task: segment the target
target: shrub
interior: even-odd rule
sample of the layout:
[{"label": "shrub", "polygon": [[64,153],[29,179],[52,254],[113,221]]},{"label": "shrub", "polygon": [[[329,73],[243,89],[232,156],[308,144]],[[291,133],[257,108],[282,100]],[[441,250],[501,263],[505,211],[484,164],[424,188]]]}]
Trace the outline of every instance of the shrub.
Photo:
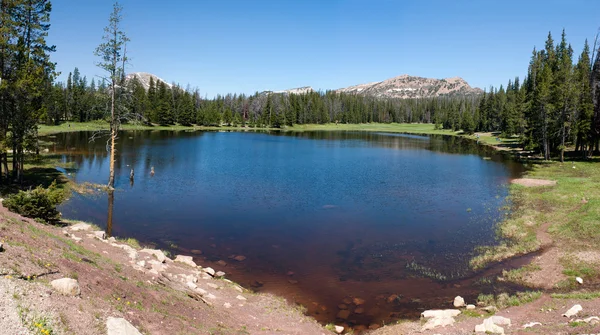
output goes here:
[{"label": "shrub", "polygon": [[62,201],[62,193],[56,188],[56,184],[52,182],[52,185],[47,189],[40,186],[32,190],[24,191],[19,191],[19,193],[12,195],[3,201],[3,205],[11,211],[32,218],[37,218],[49,221],[57,221],[60,217],[60,213],[56,210],[56,206]]}]

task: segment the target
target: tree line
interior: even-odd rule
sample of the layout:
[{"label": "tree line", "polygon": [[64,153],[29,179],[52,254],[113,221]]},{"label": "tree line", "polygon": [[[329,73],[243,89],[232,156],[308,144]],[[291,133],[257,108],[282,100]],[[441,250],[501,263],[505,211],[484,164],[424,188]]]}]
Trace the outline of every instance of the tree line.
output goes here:
[{"label": "tree line", "polygon": [[[11,176],[18,181],[22,180],[25,155],[27,151],[37,151],[37,125],[46,108],[45,100],[46,94],[52,86],[56,75],[55,64],[50,61],[50,55],[56,48],[47,44],[46,39],[50,25],[50,13],[52,8],[49,0],[0,0],[0,182],[4,183]],[[12,154],[12,169],[9,170],[8,158],[9,150]]]},{"label": "tree line", "polygon": [[[66,82],[55,81],[55,64],[50,61],[50,55],[56,48],[45,43],[50,24],[51,5],[49,0],[0,0],[0,178],[22,179],[25,153],[38,151],[37,128],[39,123],[54,124],[76,121],[83,122],[103,119],[109,121],[114,131],[122,121],[166,125],[238,126],[268,128],[278,128],[300,124],[356,123],[433,123],[439,128],[477,132],[498,132],[507,137],[519,137],[527,149],[540,152],[546,160],[557,155],[562,161],[566,147],[573,147],[581,156],[588,157],[598,150],[600,139],[600,62],[597,56],[597,44],[590,48],[587,41],[581,53],[576,56],[563,31],[560,41],[555,43],[550,33],[543,49],[533,50],[526,77],[509,80],[507,86],[493,87],[480,95],[454,95],[431,98],[388,99],[329,91],[294,94],[263,92],[250,95],[240,94],[219,95],[213,98],[202,97],[199,90],[168,83],[151,78],[147,85],[134,76],[125,78],[124,68],[127,38],[121,41],[106,39],[100,56],[108,74],[106,78],[88,80],[76,67],[68,76]],[[104,58],[112,54],[111,48],[122,53],[115,59]],[[9,153],[13,153],[12,168],[9,168]]]}]

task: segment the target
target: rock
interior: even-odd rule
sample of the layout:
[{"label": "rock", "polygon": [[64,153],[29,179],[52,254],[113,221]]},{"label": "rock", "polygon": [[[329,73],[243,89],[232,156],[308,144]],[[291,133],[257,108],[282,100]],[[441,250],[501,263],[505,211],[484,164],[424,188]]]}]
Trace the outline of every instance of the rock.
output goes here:
[{"label": "rock", "polygon": [[291,284],[296,284],[299,282],[297,280],[293,280],[291,279],[287,281]]},{"label": "rock", "polygon": [[236,299],[244,301],[248,300],[247,299],[241,295],[237,295],[239,296],[236,296]]},{"label": "rock", "polygon": [[192,254],[197,255],[202,255],[202,251],[200,250],[194,249],[190,251]]},{"label": "rock", "polygon": [[531,328],[535,326],[539,326],[543,325],[539,322],[532,322],[525,324],[522,328],[524,329]]},{"label": "rock", "polygon": [[490,319],[494,324],[499,325],[505,325],[510,326],[511,324],[511,320],[508,318],[500,316],[492,316],[487,319]]},{"label": "rock", "polygon": [[163,263],[166,261],[166,257],[162,251],[161,250],[153,249],[144,249],[140,250],[141,253],[145,253],[150,254],[155,256],[159,262]]},{"label": "rock", "polygon": [[92,232],[95,237],[101,240],[107,239],[106,238],[106,233],[103,231],[96,231]]},{"label": "rock", "polygon": [[444,327],[449,325],[453,325],[455,321],[453,317],[449,316],[443,316],[441,317],[437,317],[431,318],[422,326],[421,331],[430,330],[439,327]]},{"label": "rock", "polygon": [[580,284],[583,284],[583,279],[580,277],[576,277],[576,281]]},{"label": "rock", "polygon": [[498,312],[498,308],[494,306],[486,306],[488,307],[484,307],[481,309],[489,313],[494,313]]},{"label": "rock", "polygon": [[76,242],[79,242],[83,239],[79,237],[78,237],[73,234],[71,234],[70,237],[72,239]]},{"label": "rock", "polygon": [[595,325],[600,323],[600,318],[596,316],[592,316],[584,319],[578,319],[573,322],[580,322],[587,323],[591,325]]},{"label": "rock", "polygon": [[343,332],[345,328],[342,326],[337,326],[337,325],[333,328],[335,328],[335,332],[339,334],[343,333]]},{"label": "rock", "polygon": [[399,296],[395,294],[394,295],[390,295],[387,299],[387,302],[390,303],[394,302],[395,301],[399,300]]},{"label": "rock", "polygon": [[193,290],[195,290],[197,287],[198,286],[194,283],[192,282],[188,282],[187,281],[186,286]]},{"label": "rock", "polygon": [[174,260],[175,262],[179,262],[185,264],[186,264],[192,267],[196,267],[197,266],[195,262],[193,261],[193,257],[191,256],[177,255],[175,259]]},{"label": "rock", "polygon": [[359,298],[355,298],[351,301],[356,305],[359,306],[364,304],[366,301],[363,299]]},{"label": "rock", "polygon": [[475,310],[476,308],[476,306],[472,304],[468,304],[466,307],[467,310]]},{"label": "rock", "polygon": [[342,302],[347,305],[351,304],[352,302],[353,301],[349,298],[347,297],[343,299]]},{"label": "rock", "polygon": [[336,317],[339,319],[346,320],[350,315],[350,311],[346,310],[341,310],[337,313]]},{"label": "rock", "polygon": [[116,243],[116,238],[114,237],[109,237],[108,240],[108,242],[112,243]]},{"label": "rock", "polygon": [[106,325],[107,331],[107,335],[143,335],[132,325],[126,319],[121,318],[108,317]]},{"label": "rock", "polygon": [[373,330],[379,329],[381,326],[378,324],[372,324],[370,325],[369,325],[368,329]]},{"label": "rock", "polygon": [[237,261],[241,261],[240,262],[245,260],[246,258],[246,257],[242,255],[239,255],[232,258]]},{"label": "rock", "polygon": [[221,260],[220,260],[216,262],[216,264],[223,267],[227,266],[227,263],[225,261]]},{"label": "rock", "polygon": [[3,243],[0,243],[0,252],[4,251],[4,248]]},{"label": "rock", "polygon": [[91,229],[91,225],[86,223],[81,222],[68,227],[73,231],[86,231],[90,229]]},{"label": "rock", "polygon": [[483,323],[475,326],[475,332],[482,332],[488,334],[504,334],[504,329],[498,325],[494,324],[490,318],[486,319],[485,319]]},{"label": "rock", "polygon": [[229,303],[224,303],[224,307],[228,309],[232,307],[233,306]]},{"label": "rock", "polygon": [[62,294],[70,296],[77,296],[81,293],[79,285],[77,280],[70,278],[63,278],[61,279],[53,280],[50,284],[56,291]]},{"label": "rock", "polygon": [[343,310],[349,309],[347,308],[349,307],[345,304],[339,304],[338,307],[338,309]]},{"label": "rock", "polygon": [[207,298],[213,300],[217,299],[218,298],[214,295],[209,293],[209,294],[206,295]]},{"label": "rock", "polygon": [[203,271],[208,274],[212,276],[215,276],[216,273],[215,270],[209,267],[205,268],[203,268]]},{"label": "rock", "polygon": [[214,289],[218,289],[221,287],[216,284],[212,283],[211,283],[207,283],[206,285]]},{"label": "rock", "polygon": [[427,310],[421,313],[422,318],[452,317],[458,316],[461,312],[460,310],[454,309],[447,309],[443,310]]},{"label": "rock", "polygon": [[460,307],[464,307],[465,305],[465,303],[464,298],[463,298],[460,296],[456,296],[453,303],[454,307],[458,308]]},{"label": "rock", "polygon": [[563,316],[570,318],[578,314],[583,309],[581,305],[577,304],[572,307],[565,313],[564,312]]},{"label": "rock", "polygon": [[364,308],[360,307],[358,309],[357,307],[354,311],[355,314],[363,314],[364,312]]}]

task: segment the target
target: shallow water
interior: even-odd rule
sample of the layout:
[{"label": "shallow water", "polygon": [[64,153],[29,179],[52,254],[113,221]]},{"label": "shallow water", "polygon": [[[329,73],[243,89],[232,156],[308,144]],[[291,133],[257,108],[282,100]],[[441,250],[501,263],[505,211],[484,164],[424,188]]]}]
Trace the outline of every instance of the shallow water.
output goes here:
[{"label": "shallow water", "polygon": [[[351,315],[344,322],[354,326],[387,323],[399,318],[418,314],[423,307],[443,307],[458,293],[473,299],[482,288],[477,285],[483,281],[468,272],[467,263],[477,245],[494,243],[494,224],[505,215],[508,180],[522,172],[522,166],[470,141],[454,137],[432,137],[382,133],[342,132],[269,133],[139,131],[121,132],[117,152],[116,187],[111,235],[131,236],[161,248],[172,248],[174,252],[191,254],[191,250],[201,250],[203,255],[195,255],[197,263],[225,271],[231,279],[259,291],[276,293],[307,307],[309,314],[324,322],[334,322],[340,304],[351,296],[366,300],[361,310],[350,304]],[[89,143],[90,132],[58,134],[55,138],[54,152],[62,154],[65,161],[77,163],[78,169],[71,177],[80,182],[107,183],[108,159],[105,139]],[[75,195],[59,209],[65,217],[107,225],[107,195],[94,196]],[[130,184],[129,175],[132,166],[135,172],[134,184]],[[247,259],[240,262],[229,257],[242,254]],[[226,267],[215,263],[220,260],[226,261]],[[398,294],[398,299],[387,299]]]}]

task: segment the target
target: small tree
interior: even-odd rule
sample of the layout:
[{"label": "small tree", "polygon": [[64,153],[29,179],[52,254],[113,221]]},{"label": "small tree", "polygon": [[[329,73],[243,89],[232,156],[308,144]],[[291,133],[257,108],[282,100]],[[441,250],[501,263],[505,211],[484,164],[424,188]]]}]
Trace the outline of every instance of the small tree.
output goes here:
[{"label": "small tree", "polygon": [[121,29],[122,13],[122,7],[117,1],[113,7],[113,11],[109,18],[109,24],[104,30],[103,43],[100,44],[95,51],[95,55],[103,59],[96,65],[106,71],[108,75],[107,79],[110,85],[110,98],[111,102],[110,109],[110,168],[108,185],[110,189],[114,188],[115,148],[118,132],[120,125],[120,118],[119,114],[120,108],[117,104],[117,90],[121,91],[124,87],[125,74],[124,70],[124,66],[127,62],[126,49],[126,45],[129,40]]}]

